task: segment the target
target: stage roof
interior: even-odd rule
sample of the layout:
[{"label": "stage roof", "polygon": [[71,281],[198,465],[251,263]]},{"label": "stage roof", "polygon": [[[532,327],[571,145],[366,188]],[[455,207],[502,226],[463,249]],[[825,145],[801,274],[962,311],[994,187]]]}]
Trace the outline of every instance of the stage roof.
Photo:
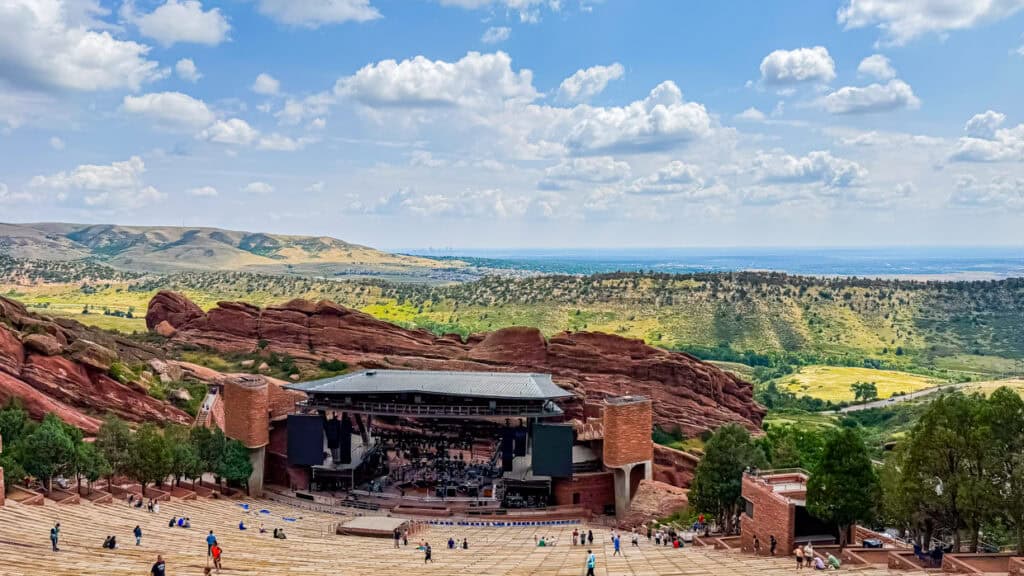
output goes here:
[{"label": "stage roof", "polygon": [[312,394],[334,395],[357,394],[387,394],[416,393],[483,398],[530,400],[543,400],[570,397],[571,393],[554,384],[549,374],[528,373],[390,370],[368,370],[360,372],[296,384],[286,385],[285,388]]}]

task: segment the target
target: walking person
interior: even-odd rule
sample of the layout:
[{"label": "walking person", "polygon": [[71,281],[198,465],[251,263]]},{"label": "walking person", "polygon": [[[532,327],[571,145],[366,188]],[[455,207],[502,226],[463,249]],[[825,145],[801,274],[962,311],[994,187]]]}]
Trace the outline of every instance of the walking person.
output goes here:
[{"label": "walking person", "polygon": [[59,546],[60,524],[58,521],[51,529],[50,534],[50,538],[52,547],[52,551],[59,551]]},{"label": "walking person", "polygon": [[612,538],[613,546],[614,549],[613,556],[621,555],[621,540],[619,535],[615,534]]},{"label": "walking person", "polygon": [[586,576],[595,576],[596,558],[592,550],[588,550],[588,554],[586,562],[586,567],[587,569]]},{"label": "walking person", "polygon": [[590,545],[592,545],[594,539],[592,530],[588,530],[587,538],[589,546]]},{"label": "walking person", "polygon": [[214,534],[213,530],[210,530],[206,538],[206,542],[208,546],[208,556],[212,556],[212,548],[217,542],[216,536]]},{"label": "walking person", "polygon": [[134,536],[136,541],[136,545],[139,546],[141,545],[142,531],[140,526],[137,524],[133,531]]},{"label": "walking person", "polygon": [[397,528],[394,532],[393,536],[394,542],[394,548],[396,549],[400,549],[401,533]]},{"label": "walking person", "polygon": [[776,554],[777,541],[774,535],[770,535],[770,555],[773,556]]},{"label": "walking person", "polygon": [[222,550],[219,545],[220,544],[215,543],[211,548],[211,554],[213,561],[214,567],[218,573],[222,570]]},{"label": "walking person", "polygon": [[753,547],[755,556],[760,555],[760,551],[761,545],[758,537],[756,535],[754,536]]},{"label": "walking person", "polygon": [[804,554],[804,550],[797,544],[793,552],[796,558],[797,566],[798,571],[803,568]]},{"label": "walking person", "polygon": [[428,562],[433,563],[432,556],[432,549],[429,543],[424,543],[424,565]]}]

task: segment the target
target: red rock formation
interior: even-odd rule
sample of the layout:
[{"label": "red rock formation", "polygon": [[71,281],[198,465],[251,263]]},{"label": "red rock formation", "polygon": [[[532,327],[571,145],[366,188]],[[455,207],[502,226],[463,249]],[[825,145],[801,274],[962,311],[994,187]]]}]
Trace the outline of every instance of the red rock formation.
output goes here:
[{"label": "red rock formation", "polygon": [[0,404],[17,397],[33,417],[38,419],[51,412],[65,421],[82,429],[87,433],[94,433],[99,429],[100,417],[109,412],[131,421],[153,420],[189,423],[192,419],[187,413],[149,396],[140,384],[126,385],[111,378],[107,372],[113,362],[120,360],[133,363],[152,356],[154,352],[127,340],[85,327],[71,320],[54,321],[28,313],[19,303],[0,297]]},{"label": "red rock formation", "polygon": [[667,517],[679,509],[685,508],[688,504],[687,491],[683,489],[655,480],[641,480],[636,492],[631,501],[630,510],[619,524],[626,529],[640,527],[649,521]]},{"label": "red rock formation", "polygon": [[[489,334],[472,336],[464,343],[451,337],[438,337],[424,330],[408,330],[331,302],[293,301],[263,310],[245,303],[223,302],[203,316],[192,317],[193,304],[178,294],[162,292],[154,296],[146,321],[153,326],[167,320],[177,331],[171,342],[203,345],[219,351],[252,352],[264,349],[311,361],[335,358],[356,367],[406,369],[535,371],[551,373],[557,384],[575,393],[579,400],[598,401],[609,396],[640,394],[653,398],[655,424],[668,428],[678,428],[689,437],[733,421],[757,430],[766,410],[754,402],[752,385],[691,356],[651,347],[641,341],[600,333],[560,333],[547,340],[534,328],[506,328]],[[565,406],[571,417],[582,417],[582,402],[570,402]]]},{"label": "red rock formation", "polygon": [[674,449],[669,447],[655,444],[654,449],[654,479],[676,486],[689,487],[692,482],[696,467],[700,460],[699,455]]}]

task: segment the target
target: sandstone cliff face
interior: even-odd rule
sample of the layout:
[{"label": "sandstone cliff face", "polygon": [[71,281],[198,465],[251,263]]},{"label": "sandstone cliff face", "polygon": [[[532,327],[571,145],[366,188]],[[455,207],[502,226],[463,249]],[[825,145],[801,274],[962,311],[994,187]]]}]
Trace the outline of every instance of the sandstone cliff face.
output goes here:
[{"label": "sandstone cliff face", "polygon": [[17,302],[0,297],[0,405],[13,398],[19,399],[34,419],[51,412],[90,435],[98,430],[102,416],[109,412],[129,421],[165,421],[188,423],[192,420],[185,412],[151,397],[138,385],[132,386],[116,381],[107,374],[111,363],[118,360],[135,363],[155,356],[156,351],[118,337],[87,328],[71,320],[55,320],[31,314]]},{"label": "sandstone cliff face", "polygon": [[150,327],[167,321],[176,331],[170,342],[205,346],[219,351],[254,352],[263,340],[268,351],[288,354],[301,360],[337,359],[360,368],[527,371],[551,373],[555,382],[574,393],[577,399],[566,406],[570,416],[581,417],[583,401],[595,402],[609,396],[640,394],[653,398],[655,424],[668,428],[679,428],[689,436],[732,422],[757,430],[766,410],[753,401],[752,385],[689,355],[657,349],[637,340],[599,333],[561,333],[546,340],[537,329],[517,327],[469,337],[465,343],[456,336],[438,337],[424,330],[408,330],[330,302],[293,301],[263,309],[239,302],[223,302],[205,314],[195,315],[195,305],[179,294],[161,292],[153,298],[146,317]]}]

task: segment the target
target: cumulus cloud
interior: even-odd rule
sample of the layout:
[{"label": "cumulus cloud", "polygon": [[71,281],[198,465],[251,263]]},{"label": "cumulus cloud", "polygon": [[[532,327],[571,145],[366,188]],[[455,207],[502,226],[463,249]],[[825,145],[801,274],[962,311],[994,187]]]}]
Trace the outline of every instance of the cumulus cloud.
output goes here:
[{"label": "cumulus cloud", "polygon": [[500,189],[471,189],[454,194],[433,194],[409,195],[402,200],[402,208],[416,214],[426,216],[496,218],[505,219],[524,215],[530,207],[530,199],[525,196],[509,194]]},{"label": "cumulus cloud", "polygon": [[673,161],[651,174],[636,180],[625,190],[631,194],[654,196],[663,196],[667,195],[682,196],[691,199],[704,199],[723,195],[727,190],[722,186],[706,186],[707,182],[701,174],[701,170],[698,166],[678,161]]},{"label": "cumulus cloud", "polygon": [[168,0],[149,14],[135,14],[134,3],[130,0],[122,5],[121,15],[124,20],[132,22],[136,25],[143,36],[154,39],[163,46],[170,46],[177,43],[192,43],[216,46],[227,39],[231,27],[226,18],[217,7],[204,12],[201,2],[197,0]]},{"label": "cumulus cloud", "polygon": [[495,6],[502,6],[511,11],[518,13],[521,22],[536,23],[540,21],[540,8],[545,6],[556,12],[561,9],[561,0],[439,0],[442,6],[454,6],[469,9],[489,8]]},{"label": "cumulus cloud", "polygon": [[303,149],[308,144],[314,140],[306,137],[294,138],[277,133],[273,133],[259,138],[256,147],[262,150],[283,151],[294,151]]},{"label": "cumulus cloud", "polygon": [[481,42],[488,44],[496,44],[509,40],[511,33],[511,28],[507,27],[490,27],[485,31],[481,37]]},{"label": "cumulus cloud", "polygon": [[585,69],[581,69],[562,81],[559,87],[558,96],[562,100],[572,102],[580,102],[585,101],[602,92],[610,81],[621,78],[625,72],[622,65],[616,62],[608,66],[595,66]]},{"label": "cumulus cloud", "polygon": [[572,183],[580,182],[592,184],[605,184],[619,182],[629,177],[631,173],[631,169],[628,163],[616,160],[609,156],[598,156],[566,159],[546,169],[543,178],[538,185],[541,189],[556,190],[569,188]]},{"label": "cumulus cloud", "polygon": [[212,186],[203,186],[189,189],[188,194],[195,197],[214,197],[218,196],[218,192],[216,188]]},{"label": "cumulus cloud", "polygon": [[184,58],[177,61],[175,65],[175,72],[178,77],[183,80],[194,83],[201,79],[202,75],[198,70],[193,60]]},{"label": "cumulus cloud", "polygon": [[947,1],[925,0],[849,0],[837,13],[837,20],[847,29],[875,27],[882,31],[885,44],[901,45],[928,33],[946,34],[951,31],[967,29],[989,22],[1005,18],[1024,8],[1022,0],[959,0]]},{"label": "cumulus cloud", "polygon": [[32,195],[26,192],[19,192],[11,191],[6,184],[0,182],[0,205],[5,204],[18,204],[30,201],[35,199]]},{"label": "cumulus cloud", "polygon": [[957,147],[950,159],[956,162],[985,162],[1018,161],[1024,159],[1024,124],[1006,128],[1001,127],[1006,119],[1005,114],[989,110],[971,118],[965,125],[966,135],[958,140]]},{"label": "cumulus cloud", "polygon": [[835,78],[835,64],[827,49],[821,45],[811,48],[800,48],[793,50],[776,50],[767,55],[760,64],[761,79],[767,84],[774,85],[789,85],[806,82],[828,83]]},{"label": "cumulus cloud", "polygon": [[200,139],[218,143],[245,146],[252,144],[259,136],[259,131],[251,127],[248,123],[241,119],[235,118],[218,121],[202,131],[196,136]]},{"label": "cumulus cloud", "polygon": [[256,78],[251,88],[253,92],[263,95],[276,95],[279,91],[280,85],[279,81],[272,76],[266,73],[261,73]]},{"label": "cumulus cloud", "polygon": [[371,5],[370,0],[258,0],[257,8],[260,13],[284,24],[312,28],[317,28],[324,25],[337,24],[347,22],[365,22],[382,17],[379,11]]},{"label": "cumulus cloud", "polygon": [[863,59],[859,64],[857,70],[859,75],[872,78],[883,81],[895,78],[897,74],[889,59],[885,56],[880,54],[874,54]]},{"label": "cumulus cloud", "polygon": [[512,71],[511,58],[504,52],[489,54],[470,52],[457,62],[433,61],[421,56],[401,61],[386,60],[365,66],[353,75],[339,79],[335,86],[335,93],[371,107],[485,107],[499,105],[507,101],[531,101],[539,96],[532,84],[531,70]]},{"label": "cumulus cloud", "polygon": [[253,181],[243,186],[241,191],[252,194],[264,195],[272,193],[275,190],[273,186],[263,181]]},{"label": "cumulus cloud", "polygon": [[164,127],[183,129],[193,131],[208,127],[215,119],[215,115],[204,102],[179,92],[162,92],[133,96],[129,95],[124,97],[122,107],[124,111],[149,118]]},{"label": "cumulus cloud", "polygon": [[147,59],[150,48],[144,44],[115,38],[108,25],[96,18],[107,13],[98,3],[91,0],[78,3],[73,9],[62,0],[8,0],[0,4],[0,77],[14,86],[29,90],[68,90],[93,91],[120,88],[138,89],[142,84],[161,78],[164,74],[156,62]]},{"label": "cumulus cloud", "polygon": [[753,172],[757,181],[768,184],[818,184],[827,188],[846,188],[862,184],[867,176],[867,170],[857,163],[853,161],[833,156],[829,150],[813,151],[804,156],[795,156],[775,151],[769,153],[759,152],[753,162]]},{"label": "cumulus cloud", "polygon": [[734,119],[752,122],[764,122],[767,118],[765,114],[755,107],[750,107],[739,113],[734,116]]},{"label": "cumulus cloud", "polygon": [[39,175],[32,178],[30,187],[58,192],[58,200],[68,200],[74,195],[80,194],[82,202],[89,207],[107,207],[117,209],[136,208],[165,199],[166,195],[155,188],[144,184],[142,177],[146,170],[144,161],[139,156],[133,156],[127,160],[106,165],[81,165],[69,172],[62,171],[51,175]]},{"label": "cumulus cloud", "polygon": [[564,143],[569,150],[579,154],[588,154],[615,150],[636,151],[667,149],[712,134],[712,121],[704,106],[694,102],[685,102],[681,91],[674,82],[666,81],[654,88],[645,99],[620,107],[598,107],[580,106],[572,111],[573,122],[569,128]]},{"label": "cumulus cloud", "polygon": [[282,125],[296,125],[306,120],[325,122],[322,117],[327,115],[334,100],[333,96],[328,93],[318,93],[299,99],[288,98],[282,109],[274,114]]},{"label": "cumulus cloud", "polygon": [[995,177],[985,183],[972,175],[964,175],[957,178],[954,190],[949,198],[949,203],[958,206],[993,209],[1002,210],[1024,210],[1024,179],[1005,175]]},{"label": "cumulus cloud", "polygon": [[913,92],[909,84],[899,79],[894,79],[884,84],[875,83],[862,87],[846,86],[826,95],[821,101],[821,106],[827,111],[833,114],[863,114],[890,111],[900,109],[917,109],[920,105],[920,101]]}]

